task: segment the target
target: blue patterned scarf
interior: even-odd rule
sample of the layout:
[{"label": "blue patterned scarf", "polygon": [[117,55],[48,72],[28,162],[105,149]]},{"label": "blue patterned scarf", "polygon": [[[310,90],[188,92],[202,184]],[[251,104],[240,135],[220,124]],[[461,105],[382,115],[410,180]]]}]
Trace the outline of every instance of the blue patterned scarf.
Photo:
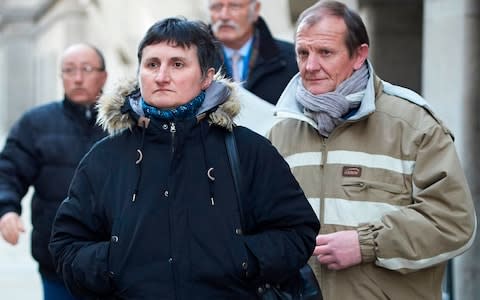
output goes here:
[{"label": "blue patterned scarf", "polygon": [[166,121],[181,120],[196,116],[197,111],[202,104],[205,98],[205,91],[201,91],[200,94],[193,99],[189,102],[172,109],[160,109],[150,105],[146,103],[142,97],[140,101],[142,109],[147,117],[151,117]]}]

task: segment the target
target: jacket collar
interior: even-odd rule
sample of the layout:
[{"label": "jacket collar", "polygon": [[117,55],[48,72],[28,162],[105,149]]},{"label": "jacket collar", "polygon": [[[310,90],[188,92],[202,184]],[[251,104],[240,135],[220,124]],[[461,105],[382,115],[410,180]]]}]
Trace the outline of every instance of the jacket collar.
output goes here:
[{"label": "jacket collar", "polygon": [[[282,118],[293,118],[308,122],[310,124],[316,128],[317,126],[314,120],[306,116],[303,112],[304,108],[296,99],[295,96],[300,77],[300,73],[297,73],[291,80],[280,97],[274,112],[277,117]],[[348,117],[348,121],[355,121],[365,117],[375,111],[375,93],[376,89],[381,91],[380,82],[376,82],[375,74],[371,64],[368,60],[369,76],[365,93],[359,108],[355,113]]]},{"label": "jacket collar", "polygon": [[259,46],[259,52],[258,56],[263,60],[268,60],[276,57],[279,52],[278,46],[276,45],[275,40],[268,27],[266,23],[262,17],[259,17],[255,24],[257,33],[257,37],[260,41]]},{"label": "jacket collar", "polygon": [[72,101],[65,95],[63,100],[62,103],[65,109],[66,113],[70,115],[75,118],[87,121],[88,122],[94,123],[96,119],[97,115],[97,110],[95,109],[95,105],[88,105],[88,106],[75,103]]},{"label": "jacket collar", "polygon": [[[347,118],[347,121],[356,121],[369,115],[376,110],[376,106],[375,102],[380,93],[383,93],[404,99],[423,108],[436,120],[441,124],[445,131],[453,137],[452,133],[445,127],[440,119],[436,116],[428,102],[422,97],[413,91],[403,87],[394,85],[382,80],[376,76],[371,62],[367,60],[369,71],[369,78],[364,96],[357,112]],[[295,100],[295,95],[299,79],[301,74],[297,73],[291,80],[280,97],[274,111],[277,121],[284,118],[292,118],[308,122],[313,127],[317,128],[316,122],[310,118],[304,115],[302,106]]]}]

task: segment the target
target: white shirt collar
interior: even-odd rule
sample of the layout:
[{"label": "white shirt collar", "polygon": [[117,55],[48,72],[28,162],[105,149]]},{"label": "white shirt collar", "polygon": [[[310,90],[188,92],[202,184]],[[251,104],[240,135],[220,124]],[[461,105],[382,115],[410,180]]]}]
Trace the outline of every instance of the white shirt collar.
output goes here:
[{"label": "white shirt collar", "polygon": [[233,53],[236,51],[242,56],[240,57],[246,57],[248,54],[253,42],[253,36],[238,50],[237,50],[224,46],[223,45],[227,58],[229,58],[230,59]]}]

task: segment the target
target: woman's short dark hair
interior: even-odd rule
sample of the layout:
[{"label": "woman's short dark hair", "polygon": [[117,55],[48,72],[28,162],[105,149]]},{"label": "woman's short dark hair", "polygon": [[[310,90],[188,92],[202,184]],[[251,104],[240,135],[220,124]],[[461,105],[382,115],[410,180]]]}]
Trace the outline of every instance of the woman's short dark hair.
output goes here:
[{"label": "woman's short dark hair", "polygon": [[184,48],[189,48],[194,44],[197,48],[197,54],[202,74],[205,77],[209,68],[214,68],[219,58],[217,53],[220,53],[218,43],[214,38],[208,26],[204,23],[200,21],[190,21],[183,17],[168,18],[158,21],[150,27],[141,41],[138,47],[137,55],[139,65],[140,65],[144,48],[147,46],[165,42]]},{"label": "woman's short dark hair", "polygon": [[320,21],[322,17],[329,15],[330,16],[335,16],[343,19],[347,28],[347,33],[345,39],[346,45],[350,56],[352,56],[358,47],[363,44],[369,45],[369,37],[364,23],[359,15],[354,11],[348,8],[348,6],[343,3],[335,1],[318,1],[317,3],[308,8],[300,14],[296,24],[296,33],[300,24],[304,23],[309,26],[313,26]]}]

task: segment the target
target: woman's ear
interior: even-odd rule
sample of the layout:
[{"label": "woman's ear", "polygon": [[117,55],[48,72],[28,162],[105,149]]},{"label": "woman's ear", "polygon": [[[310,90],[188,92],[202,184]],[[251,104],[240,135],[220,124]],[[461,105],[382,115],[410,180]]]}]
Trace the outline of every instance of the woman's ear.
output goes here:
[{"label": "woman's ear", "polygon": [[210,85],[213,80],[214,75],[215,73],[215,69],[213,68],[209,68],[203,80],[202,89],[202,90],[206,90]]}]

